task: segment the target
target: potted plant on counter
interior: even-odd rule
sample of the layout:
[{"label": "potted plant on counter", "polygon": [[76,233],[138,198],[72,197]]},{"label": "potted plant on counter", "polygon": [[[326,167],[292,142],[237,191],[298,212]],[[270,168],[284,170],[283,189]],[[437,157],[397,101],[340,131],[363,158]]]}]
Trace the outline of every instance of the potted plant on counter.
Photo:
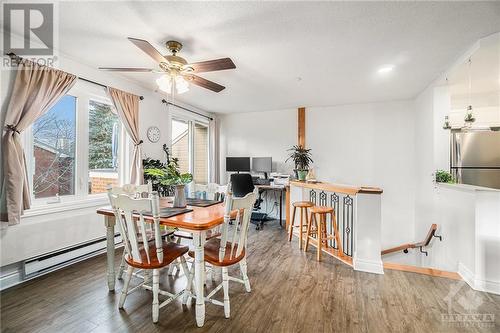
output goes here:
[{"label": "potted plant on counter", "polygon": [[311,157],[311,149],[307,149],[299,145],[295,145],[287,151],[291,152],[285,162],[286,164],[289,160],[293,160],[295,166],[295,170],[296,176],[299,180],[304,181],[308,173],[310,164],[314,162]]},{"label": "potted plant on counter", "polygon": [[185,186],[190,183],[193,179],[192,173],[180,173],[178,164],[178,160],[176,158],[168,159],[168,162],[165,167],[161,168],[149,168],[144,170],[144,174],[153,177],[158,180],[161,185],[174,188],[174,200],[173,207],[186,207]]},{"label": "potted plant on counter", "polygon": [[435,173],[435,181],[438,183],[455,183],[455,180],[451,173],[450,173],[447,171],[441,170],[437,170]]}]

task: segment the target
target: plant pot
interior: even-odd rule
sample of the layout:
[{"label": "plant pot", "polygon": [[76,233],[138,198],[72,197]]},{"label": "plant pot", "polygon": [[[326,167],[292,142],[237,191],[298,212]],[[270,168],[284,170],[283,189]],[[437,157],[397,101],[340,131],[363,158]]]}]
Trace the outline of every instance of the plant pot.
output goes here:
[{"label": "plant pot", "polygon": [[297,170],[298,175],[298,179],[301,181],[305,181],[308,173],[308,170]]},{"label": "plant pot", "polygon": [[178,208],[184,208],[187,206],[185,192],[185,185],[175,185],[174,190],[174,196],[173,207]]}]

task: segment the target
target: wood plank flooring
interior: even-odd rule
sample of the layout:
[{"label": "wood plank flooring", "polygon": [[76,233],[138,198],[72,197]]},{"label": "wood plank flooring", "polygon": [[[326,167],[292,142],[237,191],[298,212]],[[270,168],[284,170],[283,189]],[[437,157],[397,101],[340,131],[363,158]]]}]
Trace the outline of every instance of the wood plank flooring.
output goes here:
[{"label": "wood plank flooring", "polygon": [[[202,329],[195,327],[194,304],[183,307],[179,300],[160,310],[159,324],[153,324],[151,318],[151,294],[146,291],[138,291],[127,298],[124,310],[117,310],[119,292],[111,293],[107,291],[105,271],[105,254],[2,292],[0,296],[1,307],[0,318],[1,332],[186,332],[500,332],[500,296],[471,290],[467,285],[463,285],[451,302],[451,313],[478,313],[495,315],[494,322],[480,327],[478,323],[463,327],[442,322],[442,314],[448,314],[448,304],[445,298],[452,288],[464,282],[387,269],[384,276],[358,272],[325,254],[321,263],[316,262],[314,248],[305,253],[299,251],[297,241],[288,242],[286,232],[276,223],[267,223],[263,231],[250,230],[248,255],[248,270],[252,288],[252,293],[246,293],[243,285],[230,281],[231,319],[224,319],[223,307],[207,304],[206,323]],[[161,277],[161,288],[180,290],[185,284],[184,278],[173,279],[164,272]],[[476,310],[465,309],[470,304],[478,305]],[[121,290],[122,282],[118,280],[117,290]],[[239,272],[232,269],[232,276]],[[209,281],[206,288],[213,287]]]}]

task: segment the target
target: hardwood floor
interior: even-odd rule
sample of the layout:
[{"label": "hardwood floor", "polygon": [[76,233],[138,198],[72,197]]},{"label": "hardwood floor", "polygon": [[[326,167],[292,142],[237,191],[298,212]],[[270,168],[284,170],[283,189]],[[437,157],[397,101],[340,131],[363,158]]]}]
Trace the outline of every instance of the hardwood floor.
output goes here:
[{"label": "hardwood floor", "polygon": [[[477,323],[467,327],[452,326],[442,321],[442,314],[448,314],[448,305],[445,298],[453,287],[460,286],[463,282],[449,279],[391,270],[386,270],[383,276],[353,271],[350,267],[325,254],[321,263],[315,261],[315,248],[311,248],[307,254],[299,251],[296,238],[289,244],[286,232],[276,223],[269,223],[258,233],[251,227],[248,254],[248,267],[252,293],[246,293],[242,284],[230,282],[231,318],[225,320],[223,307],[207,304],[206,322],[203,328],[196,328],[194,313],[194,304],[184,307],[177,301],[160,310],[159,324],[153,324],[151,317],[151,294],[146,291],[139,291],[130,295],[127,299],[124,310],[117,310],[119,292],[108,293],[105,272],[105,254],[39,278],[1,293],[1,332],[248,332],[476,332],[500,332],[500,296],[473,291],[465,284],[459,289],[451,304],[451,312],[456,313],[469,313],[462,305],[479,305],[472,313],[491,314],[495,316],[494,323],[480,327]],[[161,287],[179,289],[185,285],[184,277],[175,281],[167,276],[166,271],[161,275]],[[117,292],[121,289],[122,281],[117,282]],[[119,261],[120,250],[117,254],[117,265]]]}]

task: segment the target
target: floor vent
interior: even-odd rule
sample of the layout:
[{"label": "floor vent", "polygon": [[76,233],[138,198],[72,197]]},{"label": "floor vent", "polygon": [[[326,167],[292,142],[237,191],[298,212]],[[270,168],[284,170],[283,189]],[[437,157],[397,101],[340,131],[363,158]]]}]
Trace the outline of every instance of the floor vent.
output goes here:
[{"label": "floor vent", "polygon": [[[61,268],[89,258],[102,253],[106,251],[106,238],[104,237],[88,242],[66,248],[46,254],[23,261],[23,280],[29,279]],[[115,236],[115,244],[119,244],[122,240],[118,233]]]}]

